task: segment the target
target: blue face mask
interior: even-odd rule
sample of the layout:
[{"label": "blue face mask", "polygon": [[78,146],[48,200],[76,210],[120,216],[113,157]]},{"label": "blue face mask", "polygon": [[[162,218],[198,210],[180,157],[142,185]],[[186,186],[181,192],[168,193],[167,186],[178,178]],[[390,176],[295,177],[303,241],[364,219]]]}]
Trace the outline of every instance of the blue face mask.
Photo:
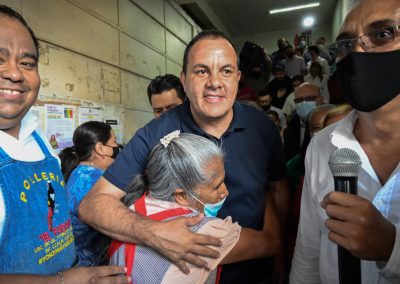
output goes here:
[{"label": "blue face mask", "polygon": [[204,204],[204,203],[194,196],[192,194],[188,193],[190,195],[196,200],[204,206],[204,212],[205,216],[210,217],[216,217],[219,210],[220,210],[224,203],[226,199],[226,197],[220,201],[216,203],[213,204],[209,203]]},{"label": "blue face mask", "polygon": [[304,101],[300,103],[296,103],[296,105],[295,106],[297,115],[305,122],[311,112],[312,111],[316,108],[316,102],[314,101]]}]

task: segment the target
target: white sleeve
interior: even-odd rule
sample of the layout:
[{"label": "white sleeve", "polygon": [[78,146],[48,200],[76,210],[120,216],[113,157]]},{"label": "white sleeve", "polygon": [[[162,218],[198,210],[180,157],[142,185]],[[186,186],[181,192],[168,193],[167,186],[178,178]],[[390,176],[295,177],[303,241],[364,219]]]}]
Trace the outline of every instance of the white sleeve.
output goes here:
[{"label": "white sleeve", "polygon": [[[400,283],[400,227],[396,225],[396,235],[395,242],[392,253],[388,261],[381,271],[380,274],[381,272],[382,277],[388,280],[393,283]],[[378,267],[381,266],[377,262]]]},{"label": "white sleeve", "polygon": [[319,264],[320,247],[321,233],[318,226],[318,215],[316,207],[319,205],[312,195],[310,176],[310,165],[308,161],[310,151],[307,151],[306,166],[306,171],[302,194],[300,212],[300,220],[298,228],[295,251],[290,274],[290,283],[295,284],[299,284],[303,283],[305,284],[320,283]]},{"label": "white sleeve", "polygon": [[279,110],[278,114],[279,116],[280,124],[281,128],[285,128],[287,125],[286,118],[282,110]]},{"label": "white sleeve", "polygon": [[307,65],[306,67],[305,61],[302,57],[301,60],[302,58],[301,63],[301,70],[307,70]]},{"label": "white sleeve", "polygon": [[325,75],[329,78],[330,76],[330,69],[328,64],[326,60],[323,60],[322,62],[322,66],[324,74]]}]

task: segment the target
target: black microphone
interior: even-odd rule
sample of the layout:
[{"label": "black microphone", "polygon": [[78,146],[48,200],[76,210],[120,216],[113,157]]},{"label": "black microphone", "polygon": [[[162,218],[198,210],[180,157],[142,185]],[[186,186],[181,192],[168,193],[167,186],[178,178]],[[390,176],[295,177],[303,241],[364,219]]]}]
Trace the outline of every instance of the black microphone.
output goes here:
[{"label": "black microphone", "polygon": [[[346,148],[342,148],[334,151],[331,155],[328,163],[334,179],[335,191],[345,192],[345,193],[357,195],[357,183],[358,177],[361,167],[361,160],[358,154],[353,150]],[[360,259],[356,258],[348,251],[344,248],[338,245],[338,257],[339,279],[339,284],[362,284],[361,275],[361,266]]]}]

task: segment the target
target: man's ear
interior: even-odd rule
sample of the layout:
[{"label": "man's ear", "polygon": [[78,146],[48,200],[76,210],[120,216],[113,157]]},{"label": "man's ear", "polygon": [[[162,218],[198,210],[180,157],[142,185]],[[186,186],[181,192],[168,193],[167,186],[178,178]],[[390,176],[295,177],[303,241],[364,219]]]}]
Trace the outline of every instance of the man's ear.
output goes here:
[{"label": "man's ear", "polygon": [[187,206],[191,205],[191,203],[188,199],[188,196],[185,191],[179,188],[178,188],[174,191],[173,195],[175,199],[178,204],[183,206]]},{"label": "man's ear", "polygon": [[180,81],[184,88],[185,93],[187,93],[185,84],[186,78],[186,76],[184,72],[182,71],[180,74]]}]

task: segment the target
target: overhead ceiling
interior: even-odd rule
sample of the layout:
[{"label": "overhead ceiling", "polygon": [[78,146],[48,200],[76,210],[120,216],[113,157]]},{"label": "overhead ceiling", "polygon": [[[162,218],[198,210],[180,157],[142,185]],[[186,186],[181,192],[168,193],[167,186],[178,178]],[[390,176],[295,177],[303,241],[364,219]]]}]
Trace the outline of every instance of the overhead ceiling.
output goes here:
[{"label": "overhead ceiling", "polygon": [[[202,9],[206,3],[232,36],[248,34],[262,33],[277,30],[293,29],[301,26],[303,20],[305,16],[315,16],[315,26],[327,25],[331,24],[337,0],[190,0],[178,1],[181,5],[202,28],[213,28],[213,22],[207,12]],[[290,6],[313,3],[311,2],[320,2],[320,6],[312,8],[270,15],[268,11],[272,9],[283,8]]]}]

